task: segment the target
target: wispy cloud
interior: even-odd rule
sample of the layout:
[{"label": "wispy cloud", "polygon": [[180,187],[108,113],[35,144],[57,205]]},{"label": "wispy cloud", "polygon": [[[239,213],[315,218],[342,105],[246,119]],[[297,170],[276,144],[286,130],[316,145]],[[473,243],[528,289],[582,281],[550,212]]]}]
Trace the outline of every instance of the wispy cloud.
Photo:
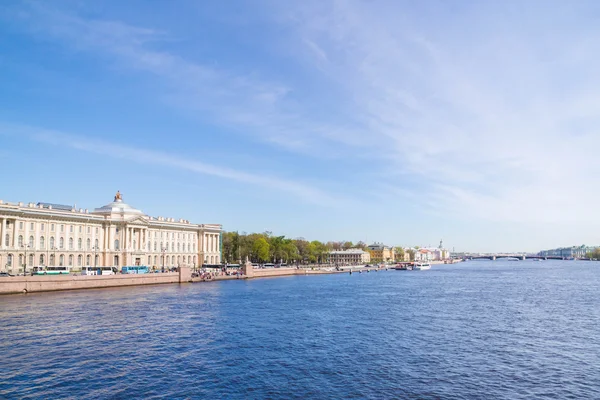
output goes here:
[{"label": "wispy cloud", "polygon": [[[590,184],[600,172],[600,165],[595,149],[600,148],[600,80],[594,72],[600,66],[599,47],[600,28],[585,22],[585,2],[569,9],[523,5],[517,14],[505,3],[486,3],[479,6],[465,6],[458,13],[442,3],[429,3],[419,6],[396,2],[379,2],[377,8],[366,2],[328,2],[329,6],[307,2],[290,12],[294,17],[289,20],[297,29],[299,42],[311,43],[328,54],[328,66],[340,77],[337,81],[356,102],[355,112],[363,119],[365,132],[378,132],[381,153],[389,158],[390,173],[422,177],[417,189],[427,208],[462,218],[521,221],[565,221],[600,220],[592,211],[600,190]],[[315,69],[323,69],[322,56],[314,54]],[[299,12],[306,17],[298,19],[295,15]],[[453,12],[457,13],[452,18],[444,17]],[[317,10],[319,18],[310,18]],[[502,18],[509,22],[500,24]]]},{"label": "wispy cloud", "polygon": [[211,62],[192,62],[184,56],[168,50],[167,44],[174,39],[168,32],[129,24],[119,21],[82,17],[70,11],[53,8],[45,3],[29,2],[25,13],[20,13],[20,18],[32,31],[52,40],[59,40],[79,51],[93,53],[100,57],[108,55],[116,67],[149,73],[161,79],[158,83],[165,86],[162,98],[182,109],[201,113],[203,118],[286,150],[327,158],[334,158],[344,154],[344,148],[362,141],[361,132],[357,131],[351,121],[337,121],[333,124],[326,120],[308,114],[312,101],[304,102],[296,96],[293,86],[270,78],[259,70],[249,70],[229,65],[213,66]]},{"label": "wispy cloud", "polygon": [[277,192],[290,194],[300,201],[326,207],[339,207],[348,204],[348,200],[338,196],[334,196],[317,188],[295,181],[246,171],[242,171],[206,163],[169,153],[112,143],[86,136],[79,136],[52,130],[33,127],[4,124],[0,124],[0,134],[15,136],[53,146],[65,147],[138,163],[163,166],[204,175],[214,176],[234,181],[261,187]]}]

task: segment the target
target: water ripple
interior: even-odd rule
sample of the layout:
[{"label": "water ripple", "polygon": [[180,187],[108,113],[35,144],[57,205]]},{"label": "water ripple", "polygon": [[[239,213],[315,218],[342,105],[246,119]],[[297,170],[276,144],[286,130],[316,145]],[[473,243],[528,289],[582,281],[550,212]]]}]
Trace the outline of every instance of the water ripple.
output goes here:
[{"label": "water ripple", "polygon": [[198,284],[108,289],[0,297],[0,372],[0,398],[46,399],[51,398],[78,399],[120,398],[161,399],[195,398],[226,399],[278,398],[301,399],[343,398],[352,399],[528,399],[533,398],[564,399],[600,398],[600,298],[597,294],[600,281],[600,264],[579,262],[480,262],[436,267],[429,271],[316,276]]}]

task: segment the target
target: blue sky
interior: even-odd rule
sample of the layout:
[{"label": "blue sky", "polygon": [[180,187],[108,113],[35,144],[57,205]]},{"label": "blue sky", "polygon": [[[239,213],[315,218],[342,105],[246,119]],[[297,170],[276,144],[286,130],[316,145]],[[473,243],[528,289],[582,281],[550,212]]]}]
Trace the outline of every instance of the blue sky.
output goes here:
[{"label": "blue sky", "polygon": [[321,240],[377,241],[395,245],[436,245],[441,238],[450,249],[476,251],[532,251],[559,246],[600,243],[597,178],[600,172],[600,6],[597,2],[499,1],[233,1],[227,2],[167,1],[6,1],[0,4],[0,158],[3,174],[0,198],[7,201],[46,201],[95,208],[109,202],[118,188],[127,202],[153,216],[184,218],[200,223],[223,223],[225,230],[262,231]]}]

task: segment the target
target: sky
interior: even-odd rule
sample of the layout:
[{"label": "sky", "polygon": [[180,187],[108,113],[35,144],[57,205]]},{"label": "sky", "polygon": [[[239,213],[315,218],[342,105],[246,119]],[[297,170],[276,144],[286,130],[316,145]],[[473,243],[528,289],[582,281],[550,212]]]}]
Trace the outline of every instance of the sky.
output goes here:
[{"label": "sky", "polygon": [[408,246],[437,246],[441,239],[449,250],[474,252],[533,251],[563,246],[600,244],[599,194],[600,156],[600,3],[596,1],[402,1],[398,0],[212,1],[4,1],[0,2],[0,199],[5,201],[52,202],[92,209],[110,202],[118,189],[126,202],[152,216],[184,218],[196,223],[221,223],[226,231],[263,232],[322,241],[350,240]]}]

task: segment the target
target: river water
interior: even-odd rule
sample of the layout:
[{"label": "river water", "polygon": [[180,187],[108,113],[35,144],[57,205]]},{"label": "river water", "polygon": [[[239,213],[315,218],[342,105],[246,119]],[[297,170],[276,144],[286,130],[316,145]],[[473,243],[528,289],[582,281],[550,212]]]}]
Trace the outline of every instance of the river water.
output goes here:
[{"label": "river water", "polygon": [[559,261],[473,261],[460,264],[435,266],[429,271],[383,271],[369,273],[264,279],[20,295],[0,297],[0,398],[147,399],[205,398],[210,399],[296,398],[301,399],[345,398],[364,399],[410,398],[461,399],[600,398],[600,263]]}]

